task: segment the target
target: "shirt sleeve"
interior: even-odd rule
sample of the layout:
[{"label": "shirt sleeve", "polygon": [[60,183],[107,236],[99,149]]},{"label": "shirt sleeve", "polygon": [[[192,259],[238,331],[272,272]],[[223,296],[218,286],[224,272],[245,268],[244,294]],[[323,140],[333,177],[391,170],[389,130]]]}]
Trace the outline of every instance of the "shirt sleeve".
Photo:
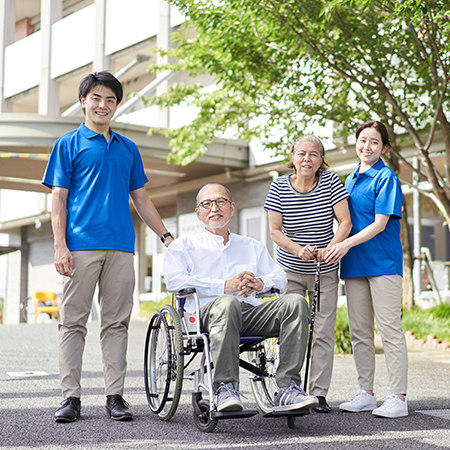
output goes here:
[{"label": "shirt sleeve", "polygon": [[272,182],[265,202],[264,209],[282,213],[282,209],[279,191],[278,179]]},{"label": "shirt sleeve", "polygon": [[393,172],[393,174],[380,180],[379,185],[378,183],[375,204],[375,214],[389,215],[395,219],[401,219],[402,215],[402,206],[404,202],[403,195],[398,177]]},{"label": "shirt sleeve", "polygon": [[201,297],[218,296],[224,294],[224,284],[226,280],[208,277],[197,276],[192,273],[194,269],[194,263],[185,248],[182,239],[176,239],[168,248],[164,257],[163,266],[164,277],[166,286],[169,292],[176,293],[182,289],[189,288],[195,288],[197,293]]},{"label": "shirt sleeve", "polygon": [[133,150],[134,158],[134,163],[131,170],[130,177],[130,186],[129,188],[130,192],[143,187],[149,181],[145,173],[141,155],[136,144],[134,142],[130,141],[127,143],[132,146]]},{"label": "shirt sleeve", "polygon": [[334,206],[338,203],[345,199],[349,198],[349,196],[350,196],[348,192],[345,188],[338,176],[333,172],[332,171],[331,180],[331,202],[332,206]]},{"label": "shirt sleeve", "polygon": [[55,186],[67,189],[70,188],[73,169],[73,156],[71,152],[68,140],[63,137],[56,141],[52,150],[47,166],[42,182],[44,186],[51,188]]}]

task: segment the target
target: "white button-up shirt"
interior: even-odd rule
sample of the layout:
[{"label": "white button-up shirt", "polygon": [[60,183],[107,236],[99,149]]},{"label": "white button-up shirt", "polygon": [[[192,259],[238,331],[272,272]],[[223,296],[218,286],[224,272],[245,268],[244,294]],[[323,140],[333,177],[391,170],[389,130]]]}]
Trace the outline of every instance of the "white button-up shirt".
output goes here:
[{"label": "white button-up shirt", "polygon": [[[284,292],[287,282],[286,274],[272,259],[265,245],[254,239],[230,233],[228,242],[224,245],[223,237],[215,235],[206,230],[190,236],[178,238],[170,245],[165,255],[163,266],[165,282],[169,292],[175,293],[182,289],[189,288],[195,288],[200,301],[200,308],[224,293],[225,281],[230,279],[244,271],[251,271],[257,278],[261,278],[264,283],[263,291],[267,291],[274,287]],[[262,303],[254,294],[246,298],[236,292],[227,294],[235,295],[239,300],[254,305]],[[193,302],[188,300],[184,308],[190,312],[195,310]]]}]

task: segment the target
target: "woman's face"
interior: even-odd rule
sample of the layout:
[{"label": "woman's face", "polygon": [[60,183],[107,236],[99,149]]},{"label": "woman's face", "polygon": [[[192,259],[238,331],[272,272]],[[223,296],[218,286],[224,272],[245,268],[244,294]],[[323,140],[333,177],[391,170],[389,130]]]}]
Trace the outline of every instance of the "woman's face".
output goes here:
[{"label": "woman's face", "polygon": [[362,165],[368,166],[372,166],[380,160],[381,154],[385,153],[388,147],[387,145],[383,147],[383,144],[381,134],[374,128],[365,128],[360,134],[356,143],[356,151]]},{"label": "woman's face", "polygon": [[314,177],[321,166],[323,162],[323,158],[320,147],[317,143],[306,141],[304,141],[297,146],[294,151],[292,155],[292,161],[295,167],[297,176],[298,175],[306,178],[310,177]]}]

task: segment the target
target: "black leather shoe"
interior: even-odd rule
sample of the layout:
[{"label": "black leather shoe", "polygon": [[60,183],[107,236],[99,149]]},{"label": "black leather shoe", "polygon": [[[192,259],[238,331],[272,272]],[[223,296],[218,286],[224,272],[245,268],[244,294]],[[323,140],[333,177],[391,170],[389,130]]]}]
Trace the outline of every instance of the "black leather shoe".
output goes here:
[{"label": "black leather shoe", "polygon": [[62,401],[60,407],[56,412],[53,419],[57,422],[63,423],[68,422],[72,422],[80,418],[81,412],[81,402],[79,398],[75,397],[69,397]]},{"label": "black leather shoe", "polygon": [[314,411],[322,413],[329,413],[331,412],[331,408],[328,404],[325,397],[321,396],[317,396],[317,397],[319,401],[319,405],[313,408],[315,410]]},{"label": "black leather shoe", "polygon": [[107,397],[106,408],[108,416],[113,420],[124,421],[130,421],[133,419],[133,415],[131,411],[127,402],[119,395],[112,395]]}]

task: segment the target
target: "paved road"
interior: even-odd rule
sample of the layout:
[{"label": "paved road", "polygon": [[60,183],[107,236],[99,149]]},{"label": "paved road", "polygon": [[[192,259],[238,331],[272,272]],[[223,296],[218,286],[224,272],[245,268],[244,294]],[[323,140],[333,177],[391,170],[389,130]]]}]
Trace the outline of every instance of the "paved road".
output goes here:
[{"label": "paved road", "polygon": [[[350,399],[357,390],[356,374],[352,356],[336,356],[333,380],[328,399],[333,409],[331,414],[313,414],[297,418],[295,429],[288,429],[285,419],[267,419],[259,415],[249,419],[221,421],[213,433],[207,434],[198,431],[192,422],[190,400],[190,384],[186,383],[181,404],[172,420],[165,424],[151,413],[147,405],[143,385],[143,346],[146,329],[146,323],[133,322],[131,326],[128,359],[129,363],[125,397],[132,407],[135,417],[133,422],[116,423],[106,417],[104,405],[105,400],[98,335],[98,323],[92,322],[89,326],[83,369],[82,420],[68,424],[58,424],[53,421],[53,414],[61,399],[58,376],[57,351],[57,330],[55,324],[17,325],[0,325],[0,447],[7,449],[159,449],[182,450],[189,449],[247,449],[251,450],[332,449],[416,449],[425,450],[450,448],[450,352],[411,349],[409,356],[409,417],[394,420],[375,418],[369,413],[350,414],[338,411],[338,403]],[[384,356],[380,353],[377,357],[376,392],[380,401],[389,394]],[[248,398],[248,408],[256,409],[244,373],[241,378],[243,392]],[[417,410],[444,410],[438,413],[449,418],[420,414]],[[35,372],[34,376],[17,374],[17,372]]]}]

